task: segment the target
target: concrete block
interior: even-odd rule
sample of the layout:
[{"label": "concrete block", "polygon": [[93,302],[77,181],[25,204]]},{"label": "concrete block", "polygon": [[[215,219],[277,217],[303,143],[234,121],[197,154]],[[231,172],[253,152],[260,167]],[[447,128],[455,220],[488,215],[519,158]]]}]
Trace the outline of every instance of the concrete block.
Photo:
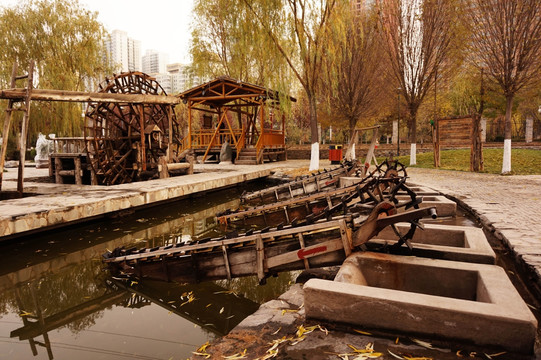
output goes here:
[{"label": "concrete block", "polygon": [[346,187],[354,185],[362,181],[363,179],[359,177],[340,177],[339,182],[339,187]]},{"label": "concrete block", "polygon": [[[442,194],[438,191],[425,186],[416,185],[412,184],[407,184],[408,188],[413,191],[418,195],[423,196],[437,196]],[[398,194],[405,193],[403,192],[399,192]]]},{"label": "concrete block", "polygon": [[[440,217],[456,216],[456,212],[457,204],[453,201],[448,199],[444,196],[438,195],[428,195],[426,196],[422,196],[423,202],[419,205],[421,209],[422,208],[431,207],[435,207],[438,215]],[[410,197],[408,196],[397,195],[397,200],[401,201],[405,201],[410,200]]]},{"label": "concrete block", "polygon": [[[353,279],[353,283],[315,279],[310,280],[304,285],[305,306],[307,318],[360,326],[366,329],[383,329],[405,334],[463,342],[476,346],[487,346],[522,353],[532,354],[537,326],[537,321],[513,286],[503,269],[495,265],[477,264],[370,253],[354,253],[346,259],[344,268],[357,269],[355,273],[344,276],[339,272],[337,278],[347,281]],[[360,273],[362,278],[356,277]]]},{"label": "concrete block", "polygon": [[[412,240],[410,241],[413,247],[412,255],[439,259],[490,264],[495,264],[495,254],[486,237],[482,229],[478,228],[463,226],[456,226],[433,224],[424,224],[424,230],[417,229]],[[398,241],[398,237],[390,226],[383,230],[366,244],[370,250],[385,244],[393,245]],[[410,228],[410,223],[400,223],[395,225],[400,233],[405,234]],[[408,253],[409,249],[404,246],[404,254]]]}]

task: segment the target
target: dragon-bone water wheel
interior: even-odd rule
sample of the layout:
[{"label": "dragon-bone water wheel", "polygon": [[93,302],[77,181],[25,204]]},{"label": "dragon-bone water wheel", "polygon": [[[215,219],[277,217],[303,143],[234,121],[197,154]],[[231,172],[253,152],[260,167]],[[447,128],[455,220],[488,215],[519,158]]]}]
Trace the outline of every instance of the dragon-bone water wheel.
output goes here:
[{"label": "dragon-bone water wheel", "polygon": [[[173,105],[153,103],[121,103],[100,102],[88,104],[85,119],[85,133],[87,153],[94,178],[92,183],[103,185],[112,185],[132,182],[151,177],[158,172],[159,159],[167,154],[169,136],[172,136],[172,154],[178,151],[180,143],[179,135],[179,125],[176,118]],[[118,75],[100,84],[98,92],[124,94],[167,95],[164,90],[155,79],[141,72],[131,72]],[[168,126],[171,120],[172,126]]]}]

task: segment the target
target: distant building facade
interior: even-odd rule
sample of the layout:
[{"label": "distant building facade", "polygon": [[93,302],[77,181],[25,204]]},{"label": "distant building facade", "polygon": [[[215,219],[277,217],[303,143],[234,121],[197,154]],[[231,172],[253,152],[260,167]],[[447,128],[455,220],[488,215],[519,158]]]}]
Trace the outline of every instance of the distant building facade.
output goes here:
[{"label": "distant building facade", "polygon": [[158,74],[166,74],[166,65],[168,62],[168,55],[164,53],[154,50],[150,49],[146,50],[145,54],[142,58],[142,70],[144,73],[153,75]]},{"label": "distant building facade", "polygon": [[128,37],[127,32],[119,30],[113,30],[109,35],[108,39],[106,40],[105,45],[110,64],[116,68],[114,69],[122,72],[133,71],[141,71],[141,41]]}]

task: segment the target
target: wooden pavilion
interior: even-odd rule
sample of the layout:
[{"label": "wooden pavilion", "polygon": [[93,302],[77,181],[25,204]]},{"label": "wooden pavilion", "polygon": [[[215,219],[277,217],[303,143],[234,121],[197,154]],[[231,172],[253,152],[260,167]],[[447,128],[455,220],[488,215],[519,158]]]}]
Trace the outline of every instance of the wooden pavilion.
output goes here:
[{"label": "wooden pavilion", "polygon": [[[233,160],[236,164],[259,164],[266,160],[286,160],[285,141],[285,116],[280,107],[280,101],[285,99],[278,92],[264,87],[239,81],[226,76],[222,76],[186,91],[179,95],[182,100],[188,107],[188,133],[182,142],[182,150],[192,149],[196,155],[202,156],[204,161],[214,156],[218,159],[223,143],[228,142],[232,148]],[[290,101],[297,101],[291,97],[286,97]]]}]

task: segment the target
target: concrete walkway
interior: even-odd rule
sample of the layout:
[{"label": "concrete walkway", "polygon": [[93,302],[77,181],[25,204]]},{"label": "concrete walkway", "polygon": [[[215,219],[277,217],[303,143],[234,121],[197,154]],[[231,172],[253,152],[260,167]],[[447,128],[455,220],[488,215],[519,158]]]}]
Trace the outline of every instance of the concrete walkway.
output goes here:
[{"label": "concrete walkway", "polygon": [[[309,160],[293,160],[293,161],[269,163],[260,165],[225,165],[213,164],[195,165],[196,174],[110,186],[73,185],[26,181],[24,185],[25,193],[32,193],[37,195],[16,199],[0,201],[0,241],[7,238],[77,222],[87,220],[120,211],[131,210],[137,207],[153,205],[165,201],[177,200],[192,194],[221,189],[265,177],[276,172],[308,167]],[[16,191],[17,168],[11,168],[4,175],[2,191]],[[25,168],[25,179],[48,176],[48,169]],[[330,161],[321,161],[321,166],[330,166]]]},{"label": "concrete walkway", "polygon": [[531,277],[531,286],[536,287],[537,294],[541,293],[541,176],[537,175],[521,176],[510,176],[430,169],[407,168],[411,183],[427,186],[439,191],[454,200],[474,214],[486,228],[493,232],[495,236],[504,242],[514,254],[518,264],[524,266]]}]

